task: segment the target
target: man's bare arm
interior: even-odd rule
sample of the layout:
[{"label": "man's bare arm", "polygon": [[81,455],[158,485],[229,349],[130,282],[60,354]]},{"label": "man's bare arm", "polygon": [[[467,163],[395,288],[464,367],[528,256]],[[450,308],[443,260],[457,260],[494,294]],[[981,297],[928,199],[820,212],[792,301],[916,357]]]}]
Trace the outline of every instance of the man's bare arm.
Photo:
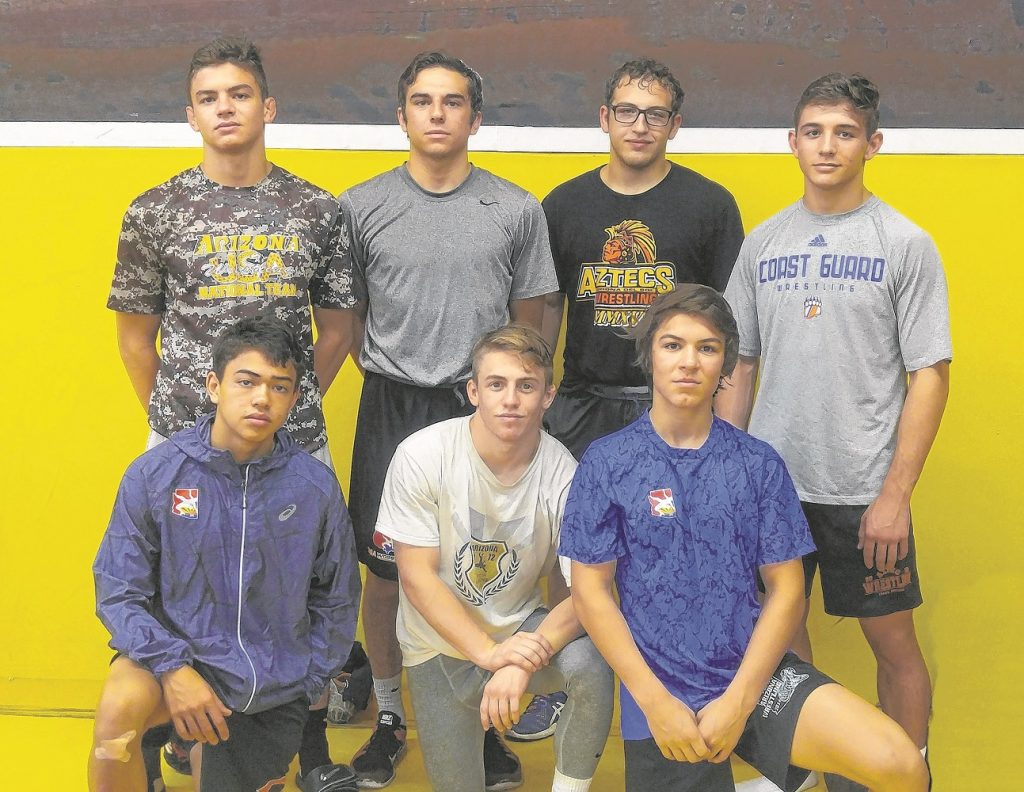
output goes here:
[{"label": "man's bare arm", "polygon": [[531,673],[547,665],[553,652],[549,641],[538,633],[519,632],[498,644],[482,629],[439,576],[440,550],[436,547],[419,547],[395,541],[396,560],[403,592],[413,606],[443,639],[476,665],[487,670],[495,671],[507,665],[515,665]]},{"label": "man's bare arm", "polygon": [[149,404],[160,363],[160,358],[157,352],[156,343],[162,318],[162,314],[135,314],[116,312],[116,329],[119,352],[133,388],[144,409],[148,412]]},{"label": "man's bare arm", "polygon": [[545,296],[544,310],[542,322],[541,335],[550,346],[553,351],[557,348],[562,322],[565,300],[565,295],[561,292],[553,292]]},{"label": "man's bare arm", "polygon": [[335,379],[352,347],[354,328],[357,320],[354,309],[330,309],[314,307],[312,313],[317,332],[317,338],[313,346],[315,372],[322,394],[325,394]]},{"label": "man's bare arm", "polygon": [[724,762],[732,752],[742,733],[747,720],[760,698],[768,681],[791,642],[802,618],[804,603],[804,580],[801,558],[763,566],[760,570],[766,591],[764,603],[736,675],[723,694],[706,705],[697,715],[700,731],[709,748],[708,759],[713,762]]},{"label": "man's bare arm", "polygon": [[908,393],[900,416],[895,454],[878,497],[867,509],[861,519],[859,546],[863,551],[865,567],[894,572],[898,560],[905,558],[909,550],[910,506],[911,497],[937,433],[949,394],[949,361],[941,361],[933,365],[910,373]]},{"label": "man's bare arm", "polygon": [[752,408],[759,364],[758,358],[740,356],[732,374],[723,380],[722,385],[714,399],[714,411],[720,418],[745,431],[748,426]]},{"label": "man's bare arm", "polygon": [[544,326],[545,307],[547,295],[538,296],[524,299],[513,300],[509,303],[510,319],[514,322],[527,325],[539,332],[543,332]]},{"label": "man's bare arm", "polygon": [[706,758],[708,749],[699,731],[694,714],[684,703],[673,696],[650,669],[640,652],[612,592],[616,563],[612,561],[602,564],[590,565],[572,561],[572,599],[578,616],[589,637],[624,684],[646,717],[654,738],[665,757],[677,761],[695,762]]}]

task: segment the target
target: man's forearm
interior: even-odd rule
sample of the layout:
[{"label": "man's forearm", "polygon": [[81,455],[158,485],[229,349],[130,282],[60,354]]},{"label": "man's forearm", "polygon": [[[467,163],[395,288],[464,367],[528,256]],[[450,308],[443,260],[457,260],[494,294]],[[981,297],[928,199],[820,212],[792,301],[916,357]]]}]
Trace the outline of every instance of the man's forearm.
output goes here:
[{"label": "man's forearm", "polygon": [[943,361],[934,365],[911,373],[907,396],[899,419],[897,442],[893,460],[881,488],[884,493],[908,502],[919,478],[938,431],[949,393],[949,362]]},{"label": "man's forearm", "polygon": [[565,299],[565,295],[561,292],[553,292],[545,296],[541,333],[543,337],[553,351],[557,348],[562,322]]},{"label": "man's forearm", "polygon": [[541,333],[544,326],[545,306],[547,295],[538,296],[524,299],[512,300],[509,304],[510,318],[513,322],[529,326]]},{"label": "man's forearm", "polygon": [[574,606],[570,597],[559,602],[544,619],[535,631],[548,639],[554,652],[558,652],[569,643],[584,634],[584,630],[580,621],[575,612]]},{"label": "man's forearm", "polygon": [[314,369],[322,394],[325,394],[335,379],[351,350],[353,338],[353,328],[356,321],[354,314],[351,310],[313,309],[313,316],[317,331],[317,337],[313,347]]},{"label": "man's forearm", "polygon": [[128,314],[119,312],[116,316],[117,339],[119,352],[133,388],[144,410],[148,411],[150,400],[161,361],[157,351],[156,344],[160,326],[161,316],[156,314]]},{"label": "man's forearm", "polygon": [[739,357],[733,373],[723,380],[714,400],[714,411],[720,418],[745,431],[748,426],[752,408],[759,361],[757,358]]},{"label": "man's forearm", "polygon": [[792,641],[801,620],[804,607],[802,561],[798,559],[784,563],[788,566],[781,577],[769,582],[765,573],[767,591],[762,609],[738,670],[725,695],[738,696],[742,709],[747,713],[753,711],[766,685]]},{"label": "man's forearm", "polygon": [[428,570],[408,571],[399,566],[404,594],[416,610],[440,636],[465,657],[475,664],[483,666],[486,655],[497,643],[473,620],[467,610],[435,572]]},{"label": "man's forearm", "polygon": [[619,677],[641,709],[645,709],[670,694],[650,669],[637,647],[626,621],[608,586],[586,566],[574,562],[572,574],[572,598],[576,613],[584,629],[608,664]]}]

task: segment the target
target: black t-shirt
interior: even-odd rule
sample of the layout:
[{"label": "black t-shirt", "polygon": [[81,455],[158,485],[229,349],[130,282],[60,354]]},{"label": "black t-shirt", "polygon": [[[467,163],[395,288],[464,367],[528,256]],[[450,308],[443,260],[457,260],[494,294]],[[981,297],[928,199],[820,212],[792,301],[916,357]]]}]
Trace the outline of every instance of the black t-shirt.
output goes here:
[{"label": "black t-shirt", "polygon": [[744,236],[736,201],[724,187],[674,162],[668,174],[658,185],[639,195],[624,195],[609,189],[599,177],[600,168],[583,174],[555,188],[543,202],[560,289],[566,295],[568,304],[567,333],[564,356],[565,385],[596,384],[623,386],[646,385],[646,377],[635,365],[634,341],[625,337],[626,330],[637,323],[657,294],[673,289],[677,283],[696,282],[724,291]]}]

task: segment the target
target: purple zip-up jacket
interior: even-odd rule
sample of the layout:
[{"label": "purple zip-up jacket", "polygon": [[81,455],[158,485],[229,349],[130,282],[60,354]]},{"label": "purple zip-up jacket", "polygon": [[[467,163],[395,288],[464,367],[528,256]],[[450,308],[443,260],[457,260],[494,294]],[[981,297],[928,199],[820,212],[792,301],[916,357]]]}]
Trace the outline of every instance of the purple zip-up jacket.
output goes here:
[{"label": "purple zip-up jacket", "polygon": [[257,713],[303,697],[314,702],[330,678],[341,670],[354,640],[360,585],[350,519],[334,472],[299,448],[285,431],[278,431],[272,453],[240,467],[228,452],[209,445],[212,416],[205,416],[192,428],[181,431],[134,461],[123,476],[109,525],[94,562],[97,614],[111,634],[111,647],[159,676],[187,664],[194,666],[231,711]]}]

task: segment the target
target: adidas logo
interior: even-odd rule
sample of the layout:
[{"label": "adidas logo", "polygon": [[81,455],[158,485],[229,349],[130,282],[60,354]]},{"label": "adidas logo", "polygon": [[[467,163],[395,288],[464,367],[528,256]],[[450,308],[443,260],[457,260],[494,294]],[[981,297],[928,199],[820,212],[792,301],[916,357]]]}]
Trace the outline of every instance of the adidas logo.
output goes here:
[{"label": "adidas logo", "polygon": [[824,247],[828,246],[826,241],[822,234],[818,234],[809,242],[809,246],[816,247]]}]

